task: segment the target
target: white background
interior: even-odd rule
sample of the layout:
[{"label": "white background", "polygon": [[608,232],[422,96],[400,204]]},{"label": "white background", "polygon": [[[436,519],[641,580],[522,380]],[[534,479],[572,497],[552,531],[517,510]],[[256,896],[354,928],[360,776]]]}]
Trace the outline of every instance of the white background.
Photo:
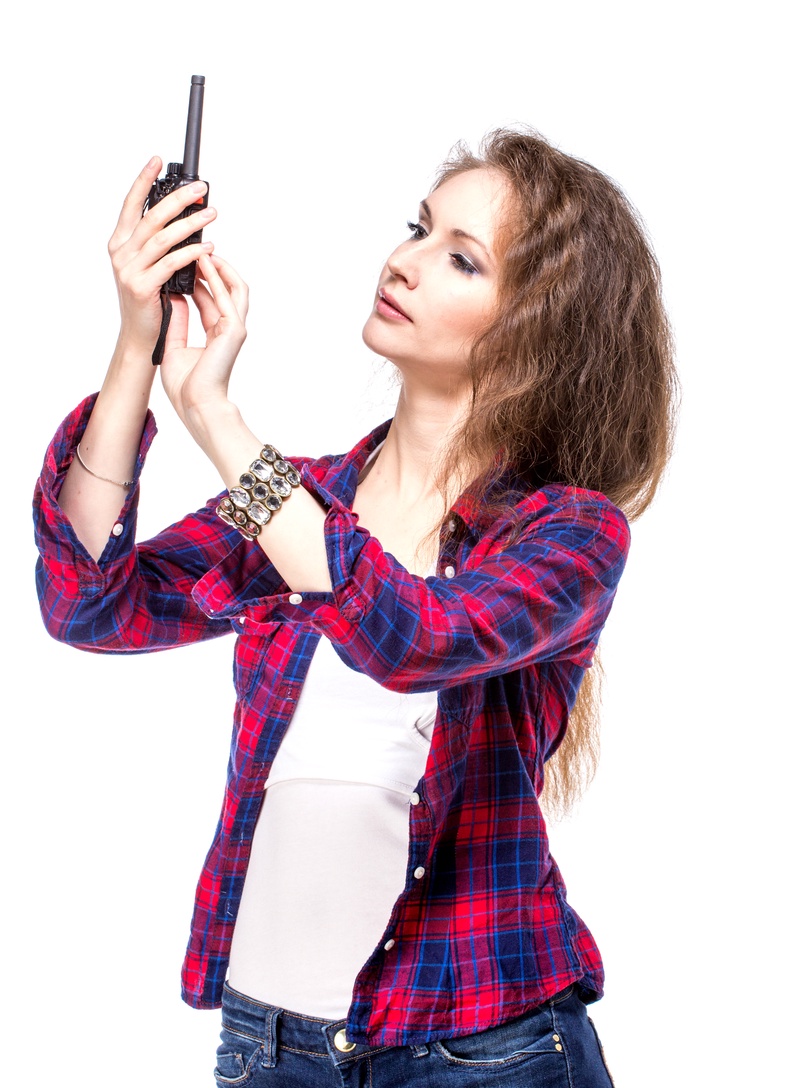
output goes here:
[{"label": "white background", "polygon": [[[797,699],[792,644],[796,612],[797,502],[795,468],[797,194],[788,5],[717,3],[453,3],[253,5],[193,3],[119,8],[45,1],[7,19],[2,44],[4,441],[3,449],[5,633],[3,992],[8,999],[3,1083],[210,1086],[219,1014],[189,1010],[178,998],[178,978],[196,879],[216,821],[223,785],[231,712],[230,641],[126,660],[79,653],[50,641],[40,624],[33,585],[34,552],[27,511],[41,456],[56,425],[80,398],[98,387],[115,338],[116,302],[104,248],[129,182],[151,154],[180,159],[190,74],[208,77],[201,171],[221,216],[209,235],[252,285],[252,320],[233,391],[253,426],[289,453],[339,452],[392,410],[391,379],[359,341],[379,269],[453,141],[521,121],[618,179],[646,220],[662,265],[666,299],[676,331],[685,400],[676,454],[658,502],[635,528],[630,563],[604,637],[607,682],[602,770],[575,816],[552,831],[573,904],[588,921],[605,955],[608,995],[593,1011],[619,1088],[787,1083],[795,1064],[786,1048],[796,960],[797,905],[793,885]],[[144,480],[140,532],[150,534],[217,491],[220,483],[184,437],[158,389],[154,405],[161,428]]]}]

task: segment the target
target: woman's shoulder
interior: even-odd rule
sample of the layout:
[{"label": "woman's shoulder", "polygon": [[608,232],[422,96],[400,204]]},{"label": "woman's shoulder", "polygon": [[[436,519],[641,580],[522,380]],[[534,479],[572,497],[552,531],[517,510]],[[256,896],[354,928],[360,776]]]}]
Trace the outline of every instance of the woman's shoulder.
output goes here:
[{"label": "woman's shoulder", "polygon": [[607,517],[627,524],[627,520],[622,510],[601,492],[561,483],[549,483],[535,490],[520,493],[516,508],[521,511],[530,511],[532,515],[541,516],[558,513],[562,516],[571,515],[578,517]]},{"label": "woman's shoulder", "polygon": [[601,492],[556,482],[543,484],[534,488],[515,483],[493,488],[481,496],[468,493],[462,496],[457,505],[457,512],[468,522],[473,521],[486,530],[491,526],[499,530],[504,523],[515,525],[517,532],[547,521],[586,523],[602,522],[618,526],[627,531],[628,523],[623,511]]},{"label": "woman's shoulder", "polygon": [[626,551],[630,536],[628,521],[623,511],[601,492],[565,484],[553,483],[523,495],[516,508],[517,514],[521,519],[534,525],[545,521],[551,524],[567,525],[571,523],[578,527],[587,528],[620,538]]},{"label": "woman's shoulder", "polygon": [[549,483],[535,489],[505,491],[500,502],[493,501],[478,509],[468,506],[460,511],[481,541],[481,550],[490,553],[516,546],[524,551],[532,549],[537,554],[544,550],[613,554],[624,563],[630,544],[630,529],[624,513],[602,493],[565,484]]}]

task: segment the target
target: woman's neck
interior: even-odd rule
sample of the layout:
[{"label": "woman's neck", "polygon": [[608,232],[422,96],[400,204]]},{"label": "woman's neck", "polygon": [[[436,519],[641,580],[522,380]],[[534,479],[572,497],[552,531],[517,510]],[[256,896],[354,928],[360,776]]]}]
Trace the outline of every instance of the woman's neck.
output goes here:
[{"label": "woman's neck", "polygon": [[[467,396],[459,398],[439,396],[429,390],[415,390],[405,383],[401,388],[394,417],[385,442],[371,469],[375,475],[372,484],[379,482],[402,503],[410,501],[428,501],[436,495],[441,496],[439,485],[439,471],[450,441],[466,412]],[[458,491],[458,483],[454,481],[453,486]]]},{"label": "woman's neck", "polygon": [[423,576],[429,574],[438,552],[439,526],[460,489],[456,481],[449,482],[442,488],[440,478],[442,462],[452,435],[463,417],[464,408],[452,400],[417,394],[404,385],[399,398],[396,413],[384,443],[358,484],[353,509],[358,515],[360,524],[379,540],[384,548],[410,572]]}]

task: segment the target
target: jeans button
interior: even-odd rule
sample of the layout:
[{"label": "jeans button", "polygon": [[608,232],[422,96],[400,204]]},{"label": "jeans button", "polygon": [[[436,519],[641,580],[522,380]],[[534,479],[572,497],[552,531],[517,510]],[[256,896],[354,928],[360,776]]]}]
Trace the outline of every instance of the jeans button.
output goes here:
[{"label": "jeans button", "polygon": [[334,1035],[334,1046],[341,1052],[349,1052],[356,1048],[356,1044],[347,1040],[345,1029],[341,1029]]}]

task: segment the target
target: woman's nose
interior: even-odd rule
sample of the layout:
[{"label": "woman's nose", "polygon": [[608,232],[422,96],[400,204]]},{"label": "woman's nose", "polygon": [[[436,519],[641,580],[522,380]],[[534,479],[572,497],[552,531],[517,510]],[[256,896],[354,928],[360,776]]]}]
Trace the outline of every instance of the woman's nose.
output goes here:
[{"label": "woman's nose", "polygon": [[390,256],[387,262],[388,269],[395,278],[403,280],[408,288],[413,290],[417,286],[419,279],[419,268],[418,259],[411,249],[410,244],[406,242],[397,247]]}]

